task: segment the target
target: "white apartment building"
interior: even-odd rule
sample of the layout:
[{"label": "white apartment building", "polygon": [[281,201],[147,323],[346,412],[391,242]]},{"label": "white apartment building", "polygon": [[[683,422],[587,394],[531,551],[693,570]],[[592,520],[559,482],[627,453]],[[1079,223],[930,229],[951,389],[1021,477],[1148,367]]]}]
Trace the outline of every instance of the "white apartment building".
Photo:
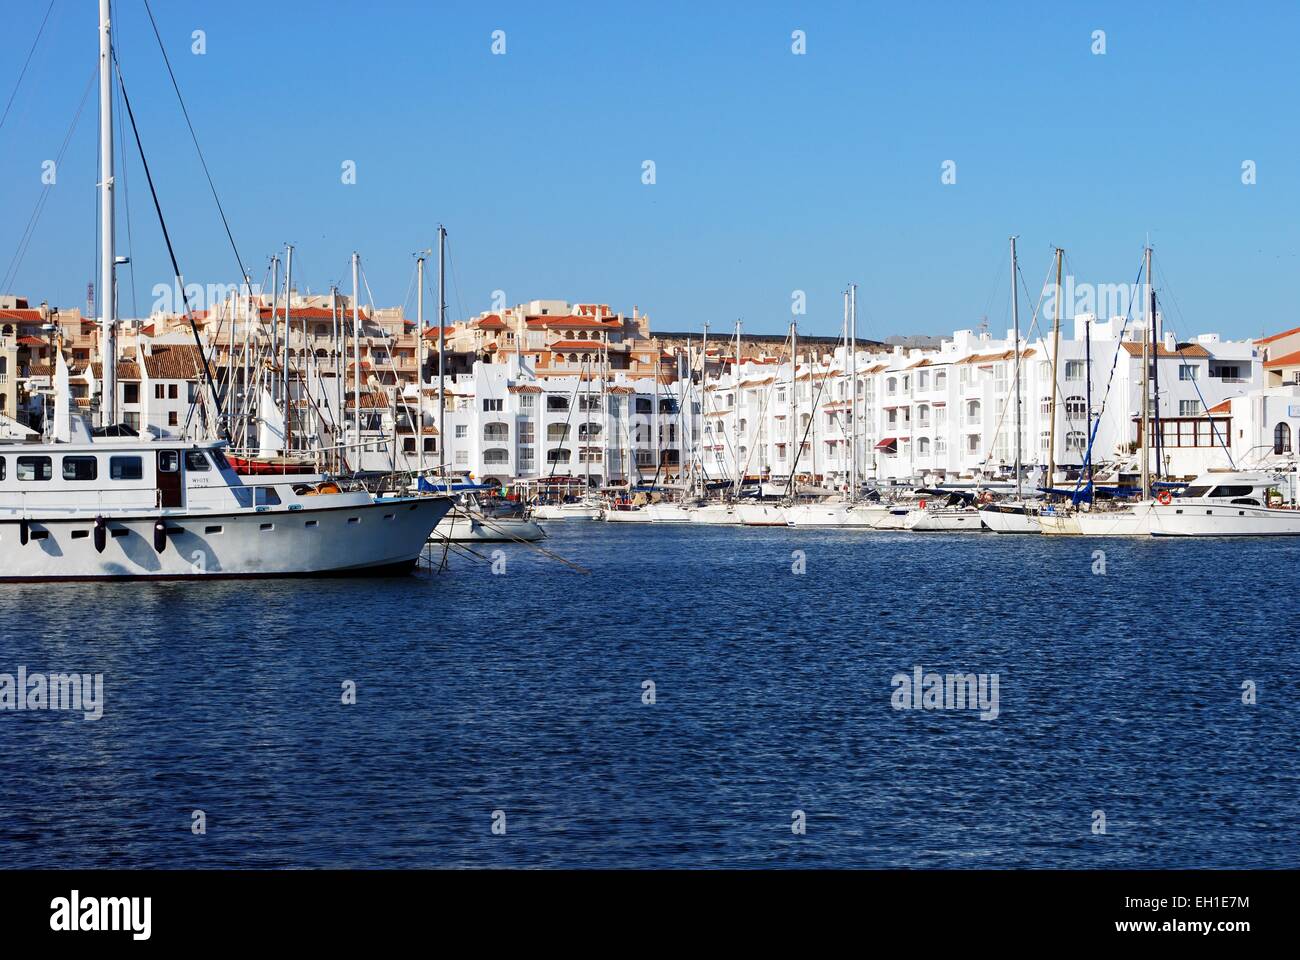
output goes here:
[{"label": "white apartment building", "polygon": [[[1015,346],[1011,333],[1001,339],[960,329],[937,348],[858,353],[858,467],[861,480],[936,482],[1011,477],[1015,459]],[[792,391],[790,363],[744,360],[737,374],[729,366],[703,393],[701,460],[709,474],[735,476],[737,459],[745,476],[786,482],[796,443],[800,445],[796,473],[801,482],[841,485],[847,481],[852,466],[848,353],[841,347],[830,356],[801,355]],[[1067,471],[1084,465],[1091,421],[1096,421],[1092,460],[1096,464],[1130,457],[1139,441],[1143,325],[1079,315],[1071,336],[1062,331],[1056,381],[1055,465]],[[1251,341],[1224,341],[1212,333],[1181,344],[1170,334],[1161,337],[1152,363],[1152,416],[1158,418],[1161,461],[1172,475],[1184,475],[1227,462],[1223,447],[1230,443],[1232,414],[1223,402],[1260,386],[1263,366]],[[1052,343],[1049,337],[1020,343],[1021,371],[1020,410],[1022,463],[1032,471],[1045,471],[1052,447]]]}]

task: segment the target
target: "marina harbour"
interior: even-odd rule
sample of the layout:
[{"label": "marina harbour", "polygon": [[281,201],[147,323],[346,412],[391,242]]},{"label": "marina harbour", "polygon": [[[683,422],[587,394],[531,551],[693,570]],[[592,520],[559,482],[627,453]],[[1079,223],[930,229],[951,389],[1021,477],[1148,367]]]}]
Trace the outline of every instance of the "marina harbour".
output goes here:
[{"label": "marina harbour", "polygon": [[[104,716],[94,722],[52,713],[7,716],[0,768],[0,846],[10,867],[817,866],[1007,868],[1049,861],[1060,867],[1285,867],[1300,796],[1290,785],[1299,707],[1288,691],[1295,655],[1277,640],[1275,612],[1253,598],[1287,596],[1300,540],[1110,540],[1099,574],[1095,541],[1063,538],[574,522],[555,526],[544,544],[592,572],[583,574],[518,544],[476,548],[485,561],[453,552],[446,573],[368,580],[214,582],[203,587],[224,612],[218,623],[191,602],[192,584],[0,586],[0,616],[28,627],[0,638],[0,667],[73,665],[104,676]],[[915,669],[1000,674],[997,720],[968,711],[894,710],[892,676]],[[1265,711],[1240,705],[1244,680],[1256,682]],[[340,707],[341,683],[356,681],[356,706]],[[207,836],[190,834],[193,809],[207,813]],[[92,604],[101,611],[91,636],[79,611]],[[488,830],[493,810],[505,811],[507,835]],[[807,834],[791,834],[792,811],[805,811]],[[1107,836],[1092,833],[1094,810],[1108,817]]]}]

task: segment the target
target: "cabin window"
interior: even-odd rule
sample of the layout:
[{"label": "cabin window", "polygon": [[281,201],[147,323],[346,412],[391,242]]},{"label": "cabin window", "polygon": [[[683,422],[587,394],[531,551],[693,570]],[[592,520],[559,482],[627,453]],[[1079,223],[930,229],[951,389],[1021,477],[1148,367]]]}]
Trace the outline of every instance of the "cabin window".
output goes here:
[{"label": "cabin window", "polygon": [[208,471],[210,468],[206,457],[202,451],[194,450],[190,450],[185,452],[185,464],[187,471],[196,471],[201,472]]},{"label": "cabin window", "polygon": [[172,450],[163,450],[158,453],[158,470],[165,473],[171,473],[178,472],[180,460],[178,451]]},{"label": "cabin window", "polygon": [[110,461],[110,479],[115,480],[141,480],[143,475],[143,462],[140,456],[111,456]]},{"label": "cabin window", "polygon": [[1226,498],[1247,497],[1254,489],[1248,485],[1221,485],[1216,487],[1211,495],[1216,498]]},{"label": "cabin window", "polygon": [[0,481],[3,481],[6,477],[6,460],[4,457],[0,457]]},{"label": "cabin window", "polygon": [[256,505],[277,505],[282,502],[278,493],[274,488],[268,487],[255,487],[255,501]]},{"label": "cabin window", "polygon": [[92,481],[97,479],[97,458],[93,456],[65,456],[62,460],[62,476],[63,480],[80,481]]},{"label": "cabin window", "polygon": [[17,467],[16,476],[19,481],[49,481],[52,477],[52,459],[47,456],[19,456],[17,460]]}]

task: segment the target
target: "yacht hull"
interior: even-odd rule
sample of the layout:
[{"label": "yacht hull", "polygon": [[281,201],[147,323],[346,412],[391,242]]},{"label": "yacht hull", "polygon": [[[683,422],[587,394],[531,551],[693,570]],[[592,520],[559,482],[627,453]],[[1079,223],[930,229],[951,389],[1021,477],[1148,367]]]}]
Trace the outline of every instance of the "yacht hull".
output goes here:
[{"label": "yacht hull", "polygon": [[905,519],[905,528],[915,532],[944,532],[979,531],[984,528],[979,511],[951,512],[932,512],[925,510],[914,510]]},{"label": "yacht hull", "polygon": [[866,504],[849,505],[843,502],[824,504],[799,504],[786,509],[787,524],[792,527],[851,528],[874,528],[882,516],[888,512],[887,508],[876,505]]},{"label": "yacht hull", "polygon": [[1259,506],[1217,503],[1211,504],[1180,504],[1176,501],[1169,505],[1156,505],[1152,510],[1152,536],[1172,537],[1290,536],[1300,535],[1300,510],[1274,509]]},{"label": "yacht hull", "polygon": [[985,527],[996,533],[1029,534],[1039,534],[1041,530],[1037,513],[1030,513],[1024,508],[1005,508],[989,507],[980,509],[981,519]]},{"label": "yacht hull", "polygon": [[740,523],[746,526],[788,526],[787,522],[785,508],[776,504],[754,503],[737,504],[736,512],[740,519]]},{"label": "yacht hull", "polygon": [[1130,509],[1082,511],[1071,513],[1043,513],[1040,517],[1041,534],[1049,535],[1067,535],[1091,537],[1138,537],[1151,535],[1153,530],[1151,504],[1139,504]]},{"label": "yacht hull", "polygon": [[532,512],[533,517],[539,520],[561,521],[566,520],[599,520],[601,516],[601,507],[597,505],[579,504],[538,504],[533,507]]},{"label": "yacht hull", "polygon": [[[452,505],[447,498],[422,497],[325,508],[224,514],[213,512],[105,517],[102,534],[97,536],[95,517],[82,515],[5,521],[0,524],[0,581],[195,579],[383,575],[409,571],[415,565],[430,533]],[[166,531],[155,530],[160,519]]]},{"label": "yacht hull", "polygon": [[735,512],[735,508],[731,505],[714,503],[705,505],[688,511],[690,522],[697,524],[722,525],[739,525],[741,521]]},{"label": "yacht hull", "polygon": [[439,543],[448,540],[455,542],[485,542],[536,541],[544,539],[546,535],[542,527],[533,520],[519,517],[484,517],[476,513],[453,510],[440,521],[429,538],[430,542]]}]

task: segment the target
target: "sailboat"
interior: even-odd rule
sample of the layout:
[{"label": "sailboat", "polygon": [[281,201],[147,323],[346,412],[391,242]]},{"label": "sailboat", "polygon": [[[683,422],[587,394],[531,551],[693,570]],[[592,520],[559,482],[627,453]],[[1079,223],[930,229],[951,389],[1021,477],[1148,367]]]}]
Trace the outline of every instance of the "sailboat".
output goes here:
[{"label": "sailboat", "polygon": [[100,199],[99,296],[103,367],[100,427],[94,428],[70,409],[68,369],[60,347],[55,355],[55,408],[50,436],[40,442],[0,442],[0,581],[183,579],[391,573],[411,570],[429,534],[452,505],[447,497],[375,497],[364,489],[322,477],[240,477],[225,457],[225,440],[201,442],[155,439],[117,423],[117,355],[114,274],[115,177],[110,0],[98,0],[100,123]]},{"label": "sailboat", "polygon": [[[1040,533],[1039,504],[1027,502],[1023,497],[1022,402],[1022,366],[1018,304],[1018,265],[1016,239],[1014,235],[1010,240],[1011,266],[1011,301],[1014,347],[1014,370],[1013,385],[1015,417],[1014,427],[1015,435],[1015,495],[1012,501],[989,501],[980,506],[980,516],[984,527],[996,533]],[[1059,305],[1056,316],[1059,330]]]}]

